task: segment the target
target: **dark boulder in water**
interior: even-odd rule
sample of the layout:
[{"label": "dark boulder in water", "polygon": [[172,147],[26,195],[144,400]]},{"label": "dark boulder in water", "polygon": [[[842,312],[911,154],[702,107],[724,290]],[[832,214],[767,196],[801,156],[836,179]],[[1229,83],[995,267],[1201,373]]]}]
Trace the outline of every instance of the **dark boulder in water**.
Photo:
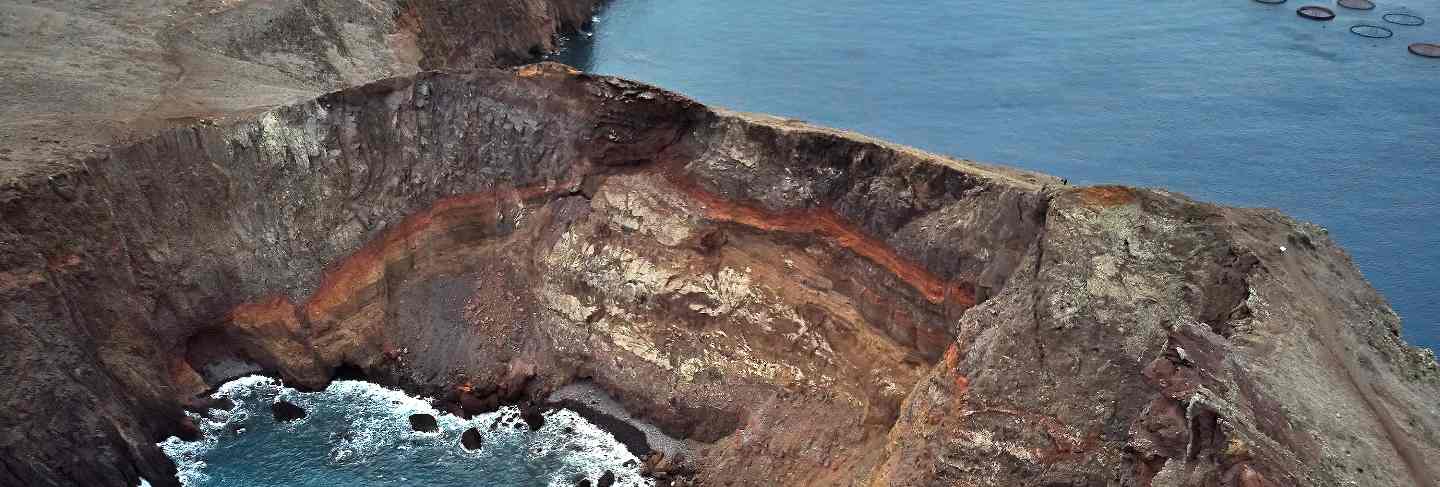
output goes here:
[{"label": "dark boulder in water", "polygon": [[599,487],[610,487],[615,484],[616,478],[615,474],[611,471],[606,470],[599,479],[597,485]]},{"label": "dark boulder in water", "polygon": [[413,414],[409,416],[409,422],[412,429],[421,432],[435,432],[439,430],[437,419],[433,415],[421,413],[419,414]]},{"label": "dark boulder in water", "polygon": [[294,404],[287,401],[282,400],[271,404],[270,408],[275,421],[280,422],[288,422],[303,419],[306,415],[306,411],[302,408]]},{"label": "dark boulder in water", "polygon": [[528,405],[522,409],[521,418],[529,427],[530,431],[537,431],[545,424],[545,420],[542,409],[538,407]]},{"label": "dark boulder in water", "polygon": [[476,450],[481,448],[483,444],[483,438],[479,431],[475,428],[469,428],[461,435],[461,445],[467,450]]}]

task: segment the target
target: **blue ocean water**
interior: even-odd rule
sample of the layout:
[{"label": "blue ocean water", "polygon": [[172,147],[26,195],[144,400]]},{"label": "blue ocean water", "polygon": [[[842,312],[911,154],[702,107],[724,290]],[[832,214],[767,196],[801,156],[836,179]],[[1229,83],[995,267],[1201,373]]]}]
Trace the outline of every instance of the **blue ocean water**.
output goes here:
[{"label": "blue ocean water", "polygon": [[[173,437],[160,445],[177,465],[181,482],[188,487],[322,487],[439,486],[574,487],[579,479],[588,479],[594,486],[606,470],[615,473],[616,486],[649,486],[653,481],[640,477],[638,460],[612,436],[567,409],[550,413],[539,431],[529,431],[513,406],[467,419],[436,412],[427,401],[366,382],[337,381],[321,392],[303,393],[284,387],[274,379],[255,376],[229,382],[216,393],[237,403],[232,411],[212,411],[213,419],[199,419],[205,437],[197,442],[185,442]],[[269,408],[278,397],[305,408],[308,416],[292,423],[276,423]],[[436,415],[441,429],[434,433],[413,432],[407,418],[414,412]],[[483,447],[473,452],[462,448],[459,436],[471,426],[483,433]]]},{"label": "blue ocean water", "polygon": [[[1077,184],[1114,183],[1163,187],[1228,205],[1273,207],[1328,228],[1403,318],[1409,342],[1440,349],[1440,303],[1431,287],[1440,280],[1440,74],[1440,60],[1411,55],[1405,47],[1412,42],[1440,42],[1440,2],[1376,0],[1377,9],[1361,12],[1330,5],[1338,17],[1327,23],[1297,17],[1298,1],[1271,6],[1248,0],[1185,2],[1175,0],[1039,1],[923,0],[880,2],[861,0],[614,0],[599,16],[593,36],[574,38],[559,59],[590,71],[646,81],[731,109],[773,113],[844,128],[954,156],[1027,168],[1064,177]],[[1368,39],[1349,33],[1350,25],[1364,22],[1390,28],[1392,39]],[[1385,23],[1382,14],[1404,11],[1430,20],[1414,28]]]}]

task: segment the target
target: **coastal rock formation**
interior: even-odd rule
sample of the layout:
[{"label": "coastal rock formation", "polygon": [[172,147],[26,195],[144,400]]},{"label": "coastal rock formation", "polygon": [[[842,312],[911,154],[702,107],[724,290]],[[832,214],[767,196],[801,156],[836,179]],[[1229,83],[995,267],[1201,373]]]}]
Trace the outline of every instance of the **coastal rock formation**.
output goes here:
[{"label": "coastal rock formation", "polygon": [[[513,69],[470,69],[391,78],[277,108],[170,128],[69,164],[23,166],[0,183],[0,343],[0,485],[174,485],[173,467],[153,443],[193,428],[183,410],[206,408],[208,390],[239,375],[266,372],[300,388],[319,389],[337,376],[358,376],[442,399],[445,408],[465,415],[510,402],[542,403],[555,390],[583,380],[619,399],[628,412],[691,444],[689,457],[658,459],[696,485],[1227,485],[1435,485],[1440,479],[1440,374],[1433,355],[1402,343],[1398,319],[1322,229],[1267,210],[1216,207],[1160,190],[1069,186],[1055,177],[939,156],[797,121],[719,110],[657,88],[546,63]],[[504,58],[442,49],[419,41],[426,58],[470,65]],[[428,33],[464,31],[442,14],[418,19]]]},{"label": "coastal rock formation", "polygon": [[[70,436],[5,445],[6,475],[59,484],[61,472],[114,472],[93,485],[132,483],[124,473],[158,479],[168,464],[151,443],[179,429],[181,409],[235,374],[265,371],[301,387],[320,388],[341,368],[463,406],[543,397],[564,384],[586,379],[621,399],[628,410],[693,443],[692,473],[699,484],[798,485],[1427,485],[1436,478],[1439,376],[1434,358],[1400,342],[1398,320],[1322,230],[1271,211],[1215,207],[1162,191],[1115,187],[1072,188],[1052,177],[955,160],[788,120],[715,110],[653,87],[546,65],[389,79],[242,120],[175,129],[87,161],[83,169],[20,181],[4,191],[4,329],[18,386],[5,392],[6,406],[115,396],[47,429],[11,428],[34,438],[54,430]],[[113,453],[65,470],[51,449],[83,444]],[[35,417],[18,405],[5,421]]]},{"label": "coastal rock formation", "polygon": [[471,451],[480,449],[483,445],[483,437],[479,431],[475,428],[469,428],[462,433],[461,439],[461,443],[464,448]]},{"label": "coastal rock formation", "polygon": [[435,416],[428,414],[413,414],[408,417],[409,424],[413,431],[424,432],[435,432],[439,430],[439,426]]},{"label": "coastal rock formation", "polygon": [[277,422],[289,422],[298,420],[304,418],[307,414],[304,409],[288,401],[281,400],[271,404],[270,408],[273,418]]}]

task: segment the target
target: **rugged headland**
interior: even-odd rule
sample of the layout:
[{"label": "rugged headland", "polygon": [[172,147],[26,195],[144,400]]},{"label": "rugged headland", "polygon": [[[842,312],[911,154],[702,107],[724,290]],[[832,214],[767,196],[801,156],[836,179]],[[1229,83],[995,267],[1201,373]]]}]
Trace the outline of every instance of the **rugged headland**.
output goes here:
[{"label": "rugged headland", "polygon": [[[13,143],[0,191],[0,486],[91,486],[176,485],[171,464],[153,444],[166,436],[195,434],[183,410],[206,407],[205,392],[236,375],[268,372],[297,387],[319,388],[338,375],[354,375],[436,397],[461,414],[515,401],[541,401],[572,383],[606,391],[632,415],[689,444],[690,458],[663,460],[667,482],[696,485],[1411,486],[1440,483],[1440,374],[1433,355],[1402,343],[1399,320],[1323,230],[1268,210],[1217,207],[1156,189],[1070,186],[1051,176],[947,158],[797,121],[719,110],[654,87],[545,63],[497,70],[503,41],[479,40],[447,51],[418,40],[424,59],[459,60],[275,108],[160,122],[159,133],[85,153],[39,154],[33,141]],[[540,4],[512,27],[545,39],[588,16],[590,7]],[[415,39],[456,39],[451,11],[416,16]],[[401,5],[382,18],[402,27],[417,6]]]}]

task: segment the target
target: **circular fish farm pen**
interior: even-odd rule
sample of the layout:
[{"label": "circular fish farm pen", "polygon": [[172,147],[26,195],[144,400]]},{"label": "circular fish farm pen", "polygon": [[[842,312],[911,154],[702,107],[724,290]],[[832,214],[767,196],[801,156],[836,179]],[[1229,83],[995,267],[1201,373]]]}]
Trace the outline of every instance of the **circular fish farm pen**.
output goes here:
[{"label": "circular fish farm pen", "polygon": [[1440,44],[1432,43],[1412,43],[1408,48],[1411,53],[1420,56],[1430,58],[1440,58]]},{"label": "circular fish farm pen", "polygon": [[1356,10],[1371,10],[1375,8],[1375,4],[1369,0],[1338,0],[1337,3],[1340,7]]},{"label": "circular fish farm pen", "polygon": [[1286,0],[1253,0],[1258,3],[1269,4],[1273,5],[1282,4],[1286,2]]},{"label": "circular fish farm pen", "polygon": [[1403,13],[1388,13],[1382,16],[1382,19],[1389,23],[1406,26],[1422,26],[1426,21],[1421,17],[1415,15]]},{"label": "circular fish farm pen", "polygon": [[1328,21],[1335,18],[1334,12],[1330,9],[1325,7],[1312,5],[1302,7],[1297,10],[1297,15],[1309,19],[1320,21]]},{"label": "circular fish farm pen", "polygon": [[1350,27],[1349,31],[1356,35],[1369,38],[1382,39],[1389,38],[1394,35],[1393,31],[1385,27],[1371,24],[1357,24]]}]

